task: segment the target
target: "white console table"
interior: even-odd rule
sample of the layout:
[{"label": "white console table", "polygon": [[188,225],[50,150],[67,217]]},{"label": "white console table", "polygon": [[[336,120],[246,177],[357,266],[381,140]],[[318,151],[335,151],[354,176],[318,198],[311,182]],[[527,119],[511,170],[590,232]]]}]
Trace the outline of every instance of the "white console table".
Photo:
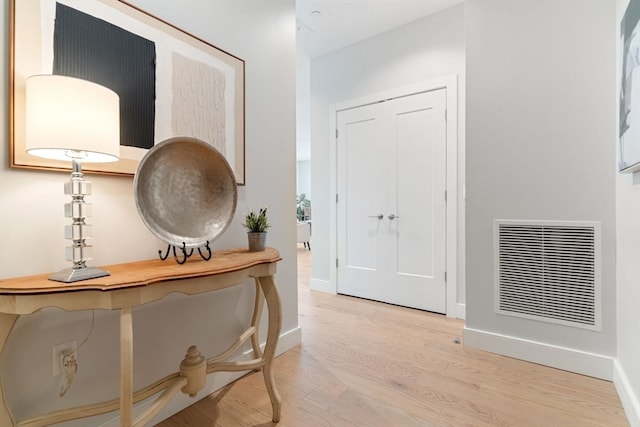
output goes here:
[{"label": "white console table", "polygon": [[[3,394],[11,392],[0,386],[0,426],[29,427],[46,426],[70,420],[98,415],[120,409],[121,427],[143,426],[153,418],[178,391],[194,396],[205,384],[207,374],[219,371],[240,371],[262,369],[273,412],[272,421],[277,423],[280,417],[281,399],[275,387],[271,365],[280,332],[282,315],[279,294],[274,278],[277,262],[282,260],[277,249],[269,248],[262,252],[249,252],[244,248],[214,252],[210,261],[192,258],[181,266],[170,259],[165,261],[153,260],[106,266],[110,276],[73,283],[60,283],[47,280],[48,274],[0,280],[0,358],[3,354],[6,341],[20,315],[30,314],[46,307],[56,307],[69,311],[103,309],[120,311],[120,398],[114,400],[62,410],[23,420],[14,420]],[[195,295],[238,285],[248,278],[255,278],[256,296],[250,325],[225,352],[208,359],[201,356],[195,346],[190,347],[178,371],[140,390],[133,391],[133,308],[150,302],[157,301],[174,292]],[[249,338],[252,345],[253,359],[248,361],[228,361],[231,355]],[[260,347],[258,333],[263,304],[266,299],[268,313],[268,329],[264,352]],[[155,395],[159,395],[151,406],[134,420],[132,412],[133,404]],[[207,278],[202,280],[184,280],[196,278]]]}]

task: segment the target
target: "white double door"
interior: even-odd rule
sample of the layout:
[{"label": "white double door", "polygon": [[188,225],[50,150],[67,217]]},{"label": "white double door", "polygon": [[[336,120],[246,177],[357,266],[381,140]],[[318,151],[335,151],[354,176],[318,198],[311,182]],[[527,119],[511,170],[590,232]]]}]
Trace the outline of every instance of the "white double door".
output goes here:
[{"label": "white double door", "polygon": [[446,285],[445,281],[446,245],[446,89],[439,89],[340,111],[337,115],[338,139],[337,153],[338,191],[337,220],[338,263],[337,276],[339,293],[442,313],[446,313]]}]

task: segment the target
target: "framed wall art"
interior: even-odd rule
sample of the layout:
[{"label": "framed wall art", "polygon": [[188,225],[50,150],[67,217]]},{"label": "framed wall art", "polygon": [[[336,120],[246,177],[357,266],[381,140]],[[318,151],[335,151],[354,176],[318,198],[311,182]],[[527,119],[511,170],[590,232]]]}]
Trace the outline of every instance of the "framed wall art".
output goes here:
[{"label": "framed wall art", "polygon": [[620,25],[620,41],[622,48],[620,71],[621,75],[619,116],[618,149],[618,171],[623,172],[632,172],[640,170],[640,24],[640,0],[630,0]]},{"label": "framed wall art", "polygon": [[183,136],[198,138],[212,145],[225,156],[233,170],[238,184],[243,185],[245,180],[244,121],[244,61],[204,41],[121,0],[11,0],[10,112],[11,116],[10,149],[10,167],[20,168],[69,171],[69,164],[34,157],[26,153],[24,139],[25,81],[30,75],[47,74],[65,75],[96,82],[116,92],[120,98],[120,162],[86,165],[85,172],[121,175],[133,175],[146,152],[157,143],[172,137]]}]

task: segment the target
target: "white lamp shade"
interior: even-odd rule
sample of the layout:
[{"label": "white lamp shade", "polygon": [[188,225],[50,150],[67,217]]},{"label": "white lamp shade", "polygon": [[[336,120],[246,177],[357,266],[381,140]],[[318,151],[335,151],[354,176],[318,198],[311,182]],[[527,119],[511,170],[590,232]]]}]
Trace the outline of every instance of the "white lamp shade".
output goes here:
[{"label": "white lamp shade", "polygon": [[26,150],[29,154],[50,159],[68,161],[74,158],[83,162],[113,162],[118,160],[120,143],[119,108],[119,97],[115,92],[95,83],[71,77],[56,75],[37,75],[29,77],[26,81],[26,121],[25,140]]}]

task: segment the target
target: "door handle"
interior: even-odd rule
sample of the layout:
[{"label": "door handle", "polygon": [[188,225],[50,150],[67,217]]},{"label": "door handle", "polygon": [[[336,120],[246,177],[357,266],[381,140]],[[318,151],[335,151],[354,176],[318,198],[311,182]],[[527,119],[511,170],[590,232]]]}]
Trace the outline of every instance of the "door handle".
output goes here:
[{"label": "door handle", "polygon": [[384,216],[381,212],[380,214],[376,215],[370,215],[369,218],[377,218],[378,220],[382,220]]},{"label": "door handle", "polygon": [[389,220],[393,220],[399,218],[399,216],[394,215],[396,214],[391,214],[387,216],[389,217],[388,218]]}]

